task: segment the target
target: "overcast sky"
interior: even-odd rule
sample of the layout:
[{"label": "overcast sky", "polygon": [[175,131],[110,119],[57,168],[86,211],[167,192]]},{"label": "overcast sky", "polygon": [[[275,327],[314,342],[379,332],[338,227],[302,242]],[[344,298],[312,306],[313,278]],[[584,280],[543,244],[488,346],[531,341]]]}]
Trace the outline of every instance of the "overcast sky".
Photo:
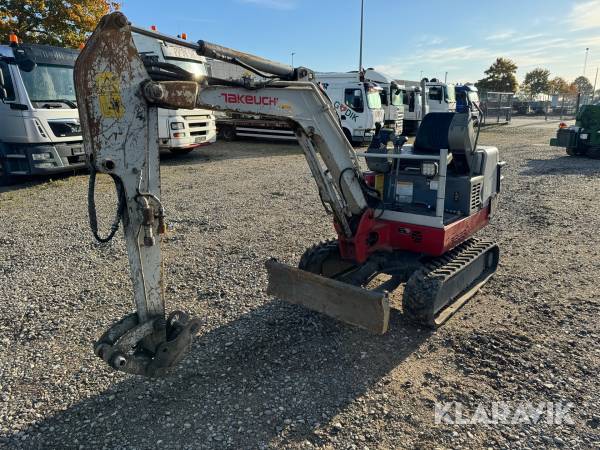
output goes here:
[{"label": "overcast sky", "polygon": [[[483,76],[483,71],[499,56],[509,57],[519,65],[518,76],[520,82],[526,72],[536,67],[548,68],[553,76],[559,75],[571,80],[583,73],[586,46],[590,48],[586,74],[593,84],[597,68],[600,64],[600,0],[569,1],[561,0],[441,1],[365,0],[364,66],[381,69],[396,78],[416,80],[421,76],[442,77],[448,70],[448,80],[454,82],[475,81]],[[320,71],[341,71],[356,70],[358,63],[360,16],[360,0],[170,0],[124,0],[123,11],[136,24],[142,26],[156,25],[160,31],[170,34],[185,32],[194,40],[203,39],[286,63],[291,63],[291,53],[295,52],[294,63]]]}]

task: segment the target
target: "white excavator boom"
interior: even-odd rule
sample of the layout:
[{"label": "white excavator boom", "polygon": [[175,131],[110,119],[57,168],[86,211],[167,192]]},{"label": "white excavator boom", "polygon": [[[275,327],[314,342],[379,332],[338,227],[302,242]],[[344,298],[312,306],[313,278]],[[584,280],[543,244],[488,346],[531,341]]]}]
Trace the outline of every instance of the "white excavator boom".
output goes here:
[{"label": "white excavator boom", "polygon": [[[200,324],[199,319],[190,319],[184,312],[176,311],[166,317],[161,267],[160,236],[165,231],[165,210],[161,202],[157,107],[192,109],[202,108],[249,113],[288,119],[298,138],[318,187],[321,198],[345,236],[352,236],[352,222],[361,216],[368,206],[356,155],[343,134],[332,106],[320,88],[310,81],[310,71],[296,69],[204,42],[196,44],[170,39],[194,48],[202,54],[271,71],[284,81],[269,81],[263,85],[246,86],[229,84],[215,85],[215,80],[188,81],[165,79],[165,67],[148,70],[136,49],[132,37],[132,30],[151,33],[131,26],[123,14],[117,12],[104,17],[80,54],[75,67],[75,83],[86,152],[91,170],[90,216],[95,234],[95,212],[93,206],[93,186],[96,171],[113,176],[119,195],[118,219],[122,220],[133,282],[136,311],[112,326],[95,344],[95,353],[117,370],[148,376],[160,376],[182,358]],[[344,292],[345,302],[327,303],[337,282],[313,275],[309,278],[296,276],[297,270],[271,261],[268,266],[272,275],[278,277],[271,292],[303,305],[302,294],[311,308],[380,333],[386,330],[389,311],[386,295],[373,293],[349,286]]]}]

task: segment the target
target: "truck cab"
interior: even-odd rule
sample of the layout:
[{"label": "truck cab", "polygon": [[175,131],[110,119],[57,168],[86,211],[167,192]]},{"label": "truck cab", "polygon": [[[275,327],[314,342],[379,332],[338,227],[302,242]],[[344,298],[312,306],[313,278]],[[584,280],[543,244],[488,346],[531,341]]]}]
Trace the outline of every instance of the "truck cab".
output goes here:
[{"label": "truck cab", "polygon": [[[202,109],[185,110],[183,109],[173,110],[158,108],[159,144],[162,149],[168,149],[173,153],[180,154],[187,153],[200,146],[211,144],[216,141],[216,125],[215,118],[211,111]],[[208,75],[208,68],[205,58],[198,55],[190,49],[160,41],[154,38],[133,33],[134,42],[141,56],[160,62],[170,63],[196,75],[199,79]]]},{"label": "truck cab", "polygon": [[460,113],[465,113],[470,112],[472,116],[477,121],[479,117],[480,98],[479,97],[477,88],[470,84],[459,84],[455,86],[456,104],[456,111]]},{"label": "truck cab", "polygon": [[401,85],[401,89],[403,100],[404,111],[403,118],[403,129],[404,133],[415,133],[422,119],[423,110],[422,105],[422,101],[421,88],[418,86],[409,86]]},{"label": "truck cab", "polygon": [[375,83],[365,81],[361,81],[358,72],[342,73],[332,73],[323,72],[315,74],[315,80],[322,86],[333,105],[340,119],[342,128],[349,141],[355,145],[368,144],[373,138],[377,124],[383,125],[385,113],[382,107],[381,98],[382,88]]},{"label": "truck cab", "polygon": [[436,79],[429,80],[425,77],[420,83],[407,81],[405,85],[399,84],[403,98],[404,110],[404,129],[405,133],[415,134],[417,131],[424,116],[431,112],[456,112],[456,98],[454,85],[440,82]]},{"label": "truck cab", "polygon": [[456,102],[455,89],[454,85],[440,82],[435,78],[430,81],[425,81],[424,85],[425,85],[427,96],[427,102],[428,108],[427,113],[432,112],[455,112],[457,103]]},{"label": "truck cab", "polygon": [[403,128],[404,110],[402,86],[386,74],[370,68],[365,71],[364,78],[366,81],[375,83],[383,89],[380,94],[382,106],[384,110],[384,126],[393,130],[398,135],[402,134]]},{"label": "truck cab", "polygon": [[76,50],[43,45],[25,44],[18,44],[16,41],[9,45],[0,45],[0,97],[2,97],[0,104],[0,183],[5,184],[17,176],[48,174],[76,169],[85,166],[85,158],[73,80],[73,67],[78,54]]}]

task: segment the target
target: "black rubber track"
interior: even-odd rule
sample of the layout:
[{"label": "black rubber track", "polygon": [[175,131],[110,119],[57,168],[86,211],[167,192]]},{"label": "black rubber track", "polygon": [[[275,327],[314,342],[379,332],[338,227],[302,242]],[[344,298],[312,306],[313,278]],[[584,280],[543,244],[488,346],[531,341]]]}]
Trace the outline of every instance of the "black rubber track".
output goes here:
[{"label": "black rubber track", "polygon": [[493,252],[493,260],[486,262],[486,273],[493,273],[496,269],[498,258],[498,249],[496,243],[489,241],[483,241],[473,238],[464,242],[440,257],[430,259],[423,262],[423,266],[415,271],[406,284],[403,296],[403,313],[410,319],[418,323],[432,327],[436,327],[435,318],[444,308],[452,304],[461,293],[466,291],[479,280],[481,275],[472,280],[451,298],[447,298],[452,294],[443,292],[449,282],[457,275],[468,268],[470,264],[487,253]]}]

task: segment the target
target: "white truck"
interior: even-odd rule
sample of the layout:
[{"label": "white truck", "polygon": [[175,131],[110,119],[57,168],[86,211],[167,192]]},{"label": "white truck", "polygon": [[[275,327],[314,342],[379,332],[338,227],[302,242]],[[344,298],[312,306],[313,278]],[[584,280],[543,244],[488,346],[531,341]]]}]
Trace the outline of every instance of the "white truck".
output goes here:
[{"label": "white truck", "polygon": [[322,86],[333,105],[341,121],[341,126],[348,140],[354,144],[368,144],[373,138],[375,132],[376,124],[384,125],[384,112],[381,101],[381,93],[383,89],[374,83],[361,80],[357,72],[336,73],[317,72],[314,79]]},{"label": "white truck", "polygon": [[73,67],[78,54],[76,50],[40,45],[18,44],[16,36],[11,35],[11,45],[0,45],[0,131],[0,184],[8,184],[17,176],[63,172],[85,166],[85,156],[82,144],[82,138],[73,82]]},{"label": "white truck", "polygon": [[382,106],[384,110],[384,127],[393,129],[397,135],[402,134],[403,130],[404,109],[403,98],[403,93],[401,87],[397,82],[387,75],[371,68],[365,69],[364,80],[375,83],[383,89],[380,94]]},{"label": "white truck", "polygon": [[[201,109],[185,110],[181,109],[177,110],[158,109],[159,137],[160,147],[177,154],[187,153],[200,146],[215,143],[217,134],[215,118],[211,111]],[[149,37],[138,34],[133,34],[134,42],[138,51],[142,57],[151,58],[157,61],[173,64],[200,77],[208,75],[206,60],[191,50],[187,48],[171,44]]]},{"label": "white truck", "polygon": [[416,133],[422,119],[428,112],[451,112],[456,111],[456,98],[454,85],[441,82],[434,78],[431,81],[425,78],[419,83],[404,82],[408,85],[399,84],[403,94],[404,112],[404,131],[407,133]]}]

